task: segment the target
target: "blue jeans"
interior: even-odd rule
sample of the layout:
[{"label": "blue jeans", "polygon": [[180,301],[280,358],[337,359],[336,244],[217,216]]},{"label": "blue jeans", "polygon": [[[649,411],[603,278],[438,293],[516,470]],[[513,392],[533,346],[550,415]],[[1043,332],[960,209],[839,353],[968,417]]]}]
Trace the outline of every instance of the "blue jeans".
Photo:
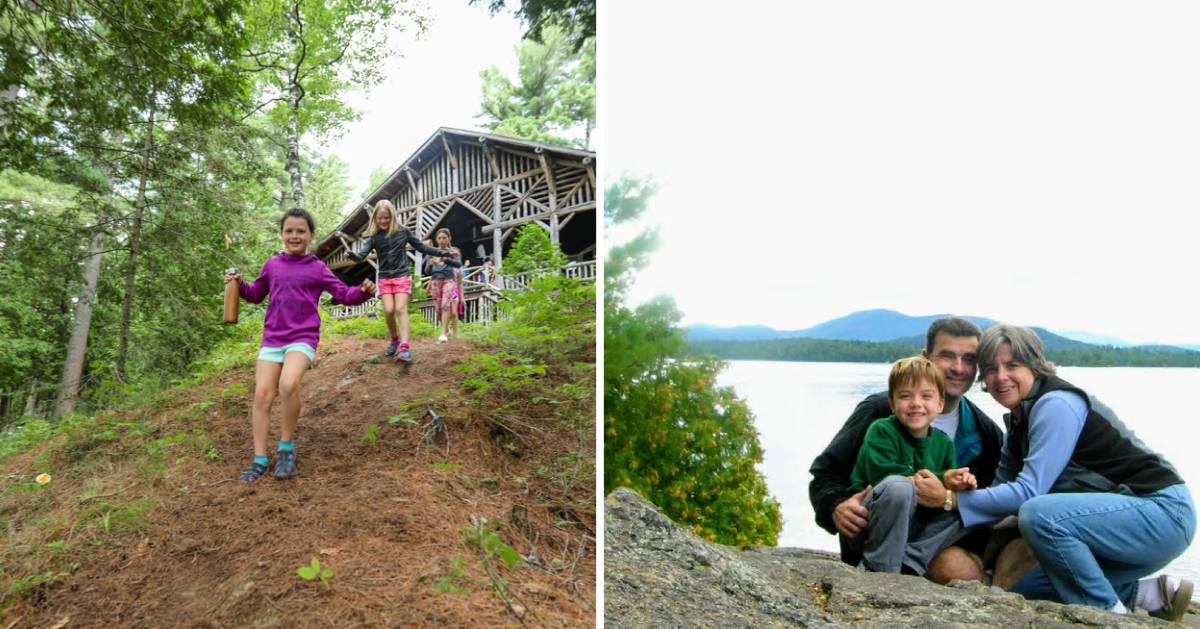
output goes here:
[{"label": "blue jeans", "polygon": [[1119,600],[1131,610],[1136,599],[1138,580],[1162,569],[1190,545],[1196,530],[1196,510],[1190,493],[1185,484],[1178,484],[1145,496],[1134,496],[1111,493],[1075,493],[1042,495],[1023,503],[1018,514],[1019,529],[1040,563],[1014,586],[1012,590],[1031,599],[1043,599],[1109,609]]}]

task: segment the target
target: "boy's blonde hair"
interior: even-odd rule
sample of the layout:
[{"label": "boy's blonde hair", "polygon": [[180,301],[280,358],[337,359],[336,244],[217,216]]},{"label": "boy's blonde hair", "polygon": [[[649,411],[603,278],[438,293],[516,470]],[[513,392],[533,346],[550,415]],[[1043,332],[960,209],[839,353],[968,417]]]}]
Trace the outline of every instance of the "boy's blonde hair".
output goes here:
[{"label": "boy's blonde hair", "polygon": [[914,356],[896,361],[892,366],[888,380],[888,399],[892,400],[897,390],[903,386],[910,386],[923,382],[932,382],[937,389],[940,397],[944,400],[945,394],[945,381],[944,376],[938,367],[930,360],[922,356]]},{"label": "boy's blonde hair", "polygon": [[389,201],[385,199],[377,202],[372,210],[368,227],[364,234],[366,236],[372,236],[380,231],[376,221],[376,215],[381,209],[389,212],[391,219],[387,232],[388,237],[392,235],[398,230],[398,218],[393,204]]}]

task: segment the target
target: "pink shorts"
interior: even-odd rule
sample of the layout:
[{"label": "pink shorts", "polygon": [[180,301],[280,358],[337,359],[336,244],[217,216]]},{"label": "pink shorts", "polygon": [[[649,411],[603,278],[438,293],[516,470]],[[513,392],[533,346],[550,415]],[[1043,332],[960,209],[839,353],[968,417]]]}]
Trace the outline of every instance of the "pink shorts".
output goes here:
[{"label": "pink shorts", "polygon": [[412,279],[410,275],[397,278],[383,278],[378,281],[379,295],[400,294],[406,294],[411,295],[411,287]]},{"label": "pink shorts", "polygon": [[446,310],[454,307],[454,303],[457,299],[456,291],[457,287],[457,282],[453,279],[432,279],[430,286],[430,290],[432,298],[438,310]]}]

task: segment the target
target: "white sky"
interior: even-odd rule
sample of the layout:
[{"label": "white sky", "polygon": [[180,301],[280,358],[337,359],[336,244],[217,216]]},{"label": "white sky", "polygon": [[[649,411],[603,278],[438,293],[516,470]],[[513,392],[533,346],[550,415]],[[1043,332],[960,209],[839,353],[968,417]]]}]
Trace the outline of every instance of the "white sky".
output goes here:
[{"label": "white sky", "polygon": [[431,26],[419,42],[408,32],[398,34],[392,42],[404,56],[391,61],[385,71],[387,79],[369,92],[357,91],[348,94],[346,100],[363,115],[359,121],[346,126],[346,132],[339,140],[317,149],[323,154],[336,154],[349,164],[349,184],[356,195],[367,186],[371,172],[381,165],[394,170],[441,126],[483,130],[475,115],[481,110],[482,80],[478,74],[487,67],[496,64],[509,78],[516,78],[516,57],[514,48],[521,40],[525,28],[507,11],[490,18],[485,6],[468,6],[467,0],[428,3]]},{"label": "white sky", "polygon": [[[1200,4],[1184,2],[1122,3],[1090,0],[1085,2],[742,2],[706,11],[692,2],[605,3],[600,46],[604,173],[610,179],[623,172],[652,175],[661,185],[647,222],[660,225],[662,245],[638,280],[634,301],[665,292],[673,296],[688,323],[763,324],[782,329],[804,328],[860,309],[887,308],[914,315],[948,312],[1118,337],[1131,342],[1200,343],[1196,235],[1200,177]],[[606,242],[620,241],[630,232],[609,229]]]}]

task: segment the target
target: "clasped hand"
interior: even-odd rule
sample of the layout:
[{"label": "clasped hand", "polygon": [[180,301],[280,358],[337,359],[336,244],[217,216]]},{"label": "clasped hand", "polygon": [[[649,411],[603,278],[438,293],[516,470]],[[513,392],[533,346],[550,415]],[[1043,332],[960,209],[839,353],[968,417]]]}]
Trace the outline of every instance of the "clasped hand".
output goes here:
[{"label": "clasped hand", "polygon": [[967,467],[947,470],[944,474],[942,479],[944,486],[948,489],[955,491],[961,491],[977,489],[977,480]]}]

